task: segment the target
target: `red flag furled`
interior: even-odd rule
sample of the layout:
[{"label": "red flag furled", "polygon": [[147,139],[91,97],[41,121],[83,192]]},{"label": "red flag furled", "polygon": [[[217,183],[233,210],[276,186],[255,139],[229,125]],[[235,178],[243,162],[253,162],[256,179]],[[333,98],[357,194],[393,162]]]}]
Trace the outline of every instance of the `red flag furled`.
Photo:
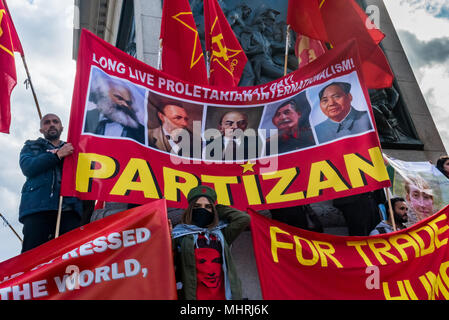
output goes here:
[{"label": "red flag furled", "polygon": [[0,264],[0,300],[160,300],[177,298],[170,234],[167,217],[165,200],[158,200],[138,207],[103,218],[66,233],[55,239]]},{"label": "red flag furled", "polygon": [[327,42],[328,38],[324,23],[321,17],[318,0],[289,0],[288,2],[287,23],[296,33],[307,36],[310,38]]},{"label": "red flag furled", "polygon": [[189,82],[205,85],[208,84],[206,66],[204,57],[198,33],[191,9],[188,0],[172,0],[170,1],[164,1],[160,35],[162,42],[162,70],[167,73],[173,76]]},{"label": "red flag furled", "polygon": [[320,40],[316,40],[304,35],[297,34],[295,49],[295,53],[298,58],[298,69],[300,69],[306,65],[310,63],[326,52],[325,47]]},{"label": "red flag furled", "polygon": [[14,52],[20,52],[23,56],[23,50],[15,28],[13,23],[5,0],[0,0],[0,132],[9,133],[10,121],[11,121],[10,104],[10,95],[17,82],[14,56]]},{"label": "red flag furled", "polygon": [[334,46],[341,44],[352,38],[357,40],[361,58],[363,74],[368,88],[373,89],[392,87],[393,75],[388,62],[384,54],[378,45],[385,35],[378,29],[374,28],[368,29],[366,26],[367,16],[354,0],[324,0],[321,4],[321,13],[331,45]]},{"label": "red flag furled", "polygon": [[240,80],[244,67],[248,60],[218,3],[217,0],[204,0],[205,37],[206,43],[206,49],[211,55],[209,84],[213,85],[224,86],[237,86]]}]

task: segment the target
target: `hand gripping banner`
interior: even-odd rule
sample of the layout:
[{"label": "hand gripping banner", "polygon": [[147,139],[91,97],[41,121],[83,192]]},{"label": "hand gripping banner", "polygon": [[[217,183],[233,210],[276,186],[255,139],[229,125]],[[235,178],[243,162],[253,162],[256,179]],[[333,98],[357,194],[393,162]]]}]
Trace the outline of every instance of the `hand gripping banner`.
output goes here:
[{"label": "hand gripping banner", "polygon": [[296,228],[267,218],[252,211],[251,226],[254,249],[263,298],[271,300],[319,300],[408,300],[449,299],[449,250],[448,245],[449,231],[449,207],[445,207],[441,211],[411,227],[397,232],[367,237],[356,236],[346,237],[312,232]]},{"label": "hand gripping banner", "polygon": [[109,216],[64,234],[57,238],[0,264],[0,300],[6,300],[158,300],[177,299],[170,235],[166,213],[166,205],[164,200],[158,200],[136,208]]},{"label": "hand gripping banner", "polygon": [[75,148],[74,155],[64,160],[62,195],[86,199],[143,204],[152,199],[166,198],[169,207],[186,207],[186,196],[190,189],[201,183],[212,186],[218,193],[218,203],[246,210],[249,206],[256,210],[292,206],[342,197],[390,186],[390,181],[383,161],[367,90],[363,82],[357,48],[354,41],[335,48],[307,66],[276,81],[253,87],[235,87],[203,86],[182,81],[159,71],[128,55],[83,29],[80,43],[68,138]]}]

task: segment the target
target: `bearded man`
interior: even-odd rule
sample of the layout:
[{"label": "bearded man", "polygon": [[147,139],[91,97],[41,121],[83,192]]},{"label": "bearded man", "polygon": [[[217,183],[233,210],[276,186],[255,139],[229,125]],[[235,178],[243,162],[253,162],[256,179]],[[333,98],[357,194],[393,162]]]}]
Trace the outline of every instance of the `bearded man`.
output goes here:
[{"label": "bearded man", "polygon": [[[71,143],[65,142],[59,139],[63,128],[60,118],[54,114],[46,114],[40,122],[40,133],[45,137],[34,140],[27,140],[20,154],[20,168],[27,179],[22,188],[19,212],[19,221],[24,225],[23,230],[24,237],[22,247],[22,253],[38,246],[54,238],[55,236],[62,173],[63,159],[72,155],[74,149]],[[60,235],[80,226],[82,211],[82,203],[79,199],[71,197],[64,197],[62,205],[62,212],[60,224]]]},{"label": "bearded man", "polygon": [[100,135],[118,137],[127,137],[143,144],[145,143],[145,131],[144,127],[139,121],[137,115],[137,108],[133,94],[129,87],[124,82],[110,78],[102,78],[98,77],[93,84],[89,98],[90,105],[94,105],[94,109],[87,111],[85,123],[84,132],[92,133]]}]

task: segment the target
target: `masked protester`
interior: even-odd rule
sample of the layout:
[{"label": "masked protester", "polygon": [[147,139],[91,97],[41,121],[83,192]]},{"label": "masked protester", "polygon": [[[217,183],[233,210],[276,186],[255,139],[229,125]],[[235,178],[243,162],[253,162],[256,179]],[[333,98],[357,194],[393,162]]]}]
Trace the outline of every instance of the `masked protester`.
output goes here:
[{"label": "masked protester", "polygon": [[180,299],[193,300],[238,300],[242,299],[241,283],[231,256],[230,245],[249,224],[250,218],[248,214],[230,207],[216,204],[217,196],[214,190],[207,186],[200,185],[190,191],[187,198],[189,205],[181,219],[181,223],[175,226],[172,232],[175,254],[175,260],[178,292]]}]

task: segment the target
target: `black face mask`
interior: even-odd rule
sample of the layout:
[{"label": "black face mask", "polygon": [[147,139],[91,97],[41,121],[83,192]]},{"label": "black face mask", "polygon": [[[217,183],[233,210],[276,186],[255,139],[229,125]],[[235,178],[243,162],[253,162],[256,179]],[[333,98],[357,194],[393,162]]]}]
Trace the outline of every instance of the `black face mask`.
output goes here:
[{"label": "black face mask", "polygon": [[204,228],[212,223],[214,219],[214,215],[213,212],[211,212],[204,208],[196,208],[192,210],[192,224],[193,224],[199,227]]}]

